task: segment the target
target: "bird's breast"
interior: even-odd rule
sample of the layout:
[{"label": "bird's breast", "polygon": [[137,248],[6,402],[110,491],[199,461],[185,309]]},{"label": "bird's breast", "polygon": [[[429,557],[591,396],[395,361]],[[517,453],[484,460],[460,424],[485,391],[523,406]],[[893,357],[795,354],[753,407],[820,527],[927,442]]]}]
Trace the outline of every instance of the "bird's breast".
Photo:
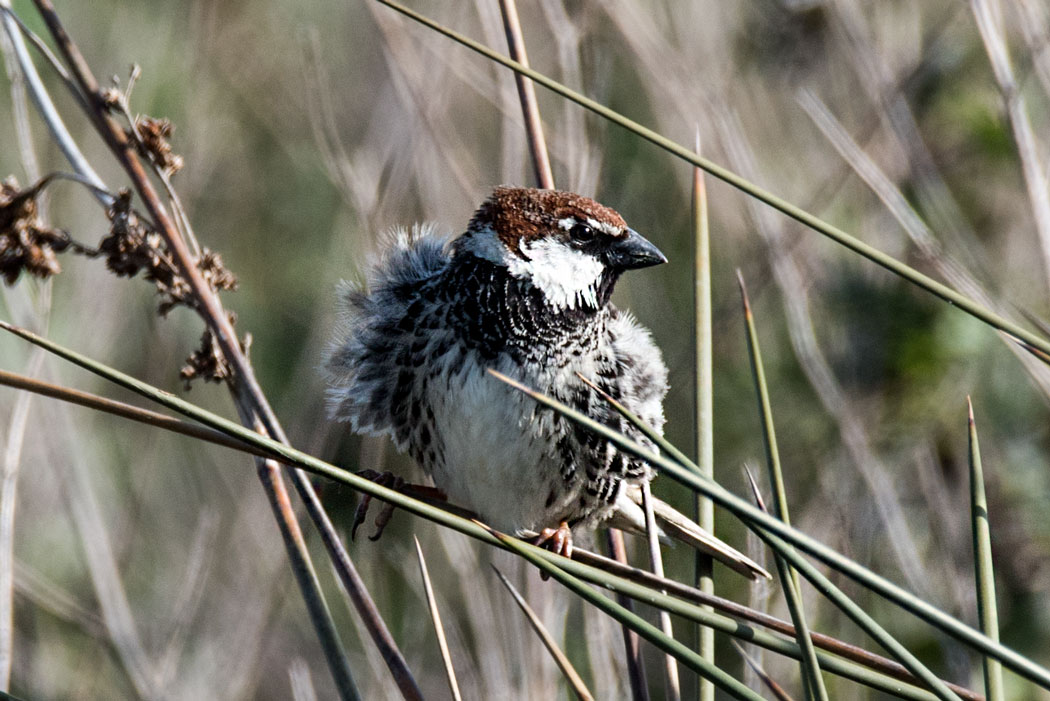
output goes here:
[{"label": "bird's breast", "polygon": [[564,395],[557,388],[564,384],[579,385],[575,370],[593,371],[593,364],[584,356],[562,366],[552,363],[520,363],[510,354],[502,354],[490,362],[475,352],[456,354],[460,363],[429,383],[426,396],[433,410],[435,432],[442,446],[442,458],[425,467],[438,487],[448,495],[451,501],[475,511],[494,527],[508,532],[535,531],[558,523],[579,499],[582,486],[579,479],[566,479],[567,435],[573,429],[570,423],[488,373],[489,366],[547,394]]}]

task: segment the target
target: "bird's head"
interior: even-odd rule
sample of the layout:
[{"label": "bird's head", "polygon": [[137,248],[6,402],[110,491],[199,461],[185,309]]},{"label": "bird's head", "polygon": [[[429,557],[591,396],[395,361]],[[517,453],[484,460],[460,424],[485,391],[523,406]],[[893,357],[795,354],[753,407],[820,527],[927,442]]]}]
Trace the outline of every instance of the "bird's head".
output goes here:
[{"label": "bird's head", "polygon": [[512,276],[527,281],[544,293],[548,303],[557,308],[599,308],[607,303],[617,280],[623,271],[664,263],[667,259],[654,245],[629,227],[617,212],[588,198],[568,192],[528,188],[498,187],[474,215],[466,233],[455,242],[456,255],[470,254],[505,267]]}]

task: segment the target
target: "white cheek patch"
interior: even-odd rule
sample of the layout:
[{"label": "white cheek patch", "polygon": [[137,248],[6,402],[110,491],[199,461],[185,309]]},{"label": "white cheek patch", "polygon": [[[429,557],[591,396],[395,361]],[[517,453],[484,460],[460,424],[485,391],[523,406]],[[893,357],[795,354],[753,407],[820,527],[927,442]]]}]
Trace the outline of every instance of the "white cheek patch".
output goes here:
[{"label": "white cheek patch", "polygon": [[526,279],[543,292],[550,304],[562,308],[575,308],[581,306],[597,307],[597,289],[604,267],[603,263],[594,256],[572,248],[551,239],[547,238],[521,244],[521,251],[529,260],[515,257],[508,262],[508,268],[515,277]]}]

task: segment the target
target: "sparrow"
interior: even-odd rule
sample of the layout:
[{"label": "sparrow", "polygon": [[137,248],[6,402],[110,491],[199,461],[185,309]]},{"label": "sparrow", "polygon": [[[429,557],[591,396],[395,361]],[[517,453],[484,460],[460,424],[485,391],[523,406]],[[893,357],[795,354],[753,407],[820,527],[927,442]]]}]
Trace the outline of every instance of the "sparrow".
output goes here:
[{"label": "sparrow", "polygon": [[[342,283],[340,323],[326,361],[330,415],[363,435],[389,436],[398,451],[410,454],[451,502],[472,510],[493,528],[518,535],[553,539],[554,549],[571,555],[571,529],[590,529],[604,522],[635,532],[646,531],[640,488],[655,476],[649,464],[623,452],[604,439],[513,390],[486,371],[492,369],[556,399],[621,432],[655,452],[658,448],[614,409],[595,388],[617,400],[659,432],[663,429],[668,370],[650,333],[609,300],[622,273],[667,262],[660,249],[629,227],[619,213],[589,198],[568,192],[516,187],[497,187],[472,217],[464,233],[450,241],[428,225],[395,230],[368,272],[367,286]],[[750,576],[766,574],[762,568],[706,532],[664,503],[654,500],[662,528]]]}]

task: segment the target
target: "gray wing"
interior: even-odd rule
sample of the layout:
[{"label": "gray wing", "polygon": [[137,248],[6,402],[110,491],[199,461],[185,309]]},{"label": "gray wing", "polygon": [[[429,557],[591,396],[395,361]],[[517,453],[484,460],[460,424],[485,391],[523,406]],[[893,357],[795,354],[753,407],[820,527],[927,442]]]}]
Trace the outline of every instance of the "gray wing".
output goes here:
[{"label": "gray wing", "polygon": [[[608,328],[616,361],[616,383],[619,393],[613,393],[625,406],[662,435],[664,423],[663,400],[668,390],[668,371],[659,349],[655,344],[649,331],[637,323],[630,313],[615,309]],[[630,435],[635,435],[632,427]]]},{"label": "gray wing", "polygon": [[411,395],[417,383],[413,354],[420,343],[420,318],[427,310],[426,290],[449,263],[447,242],[429,227],[413,227],[412,231],[397,230],[381,256],[370,268],[368,289],[351,283],[342,283],[340,291],[340,321],[335,337],[329,347],[325,364],[329,382],[327,394],[329,413],[332,418],[350,423],[354,431],[376,435],[390,435],[399,451],[407,449],[410,427]]},{"label": "gray wing", "polygon": [[[660,353],[647,330],[637,324],[630,314],[612,308],[606,332],[606,345],[598,364],[596,376],[589,378],[600,388],[662,434],[664,424],[662,402],[667,390],[667,370]],[[637,483],[651,478],[651,469],[646,463],[616,449],[599,435],[581,427],[575,427],[564,439],[574,441],[576,448],[562,462],[568,468],[582,467],[586,495],[598,502],[610,504],[618,497],[620,482]],[[581,383],[574,386],[568,402],[595,420],[621,432],[649,448],[656,449],[651,441],[631,425],[607,401]]]}]

